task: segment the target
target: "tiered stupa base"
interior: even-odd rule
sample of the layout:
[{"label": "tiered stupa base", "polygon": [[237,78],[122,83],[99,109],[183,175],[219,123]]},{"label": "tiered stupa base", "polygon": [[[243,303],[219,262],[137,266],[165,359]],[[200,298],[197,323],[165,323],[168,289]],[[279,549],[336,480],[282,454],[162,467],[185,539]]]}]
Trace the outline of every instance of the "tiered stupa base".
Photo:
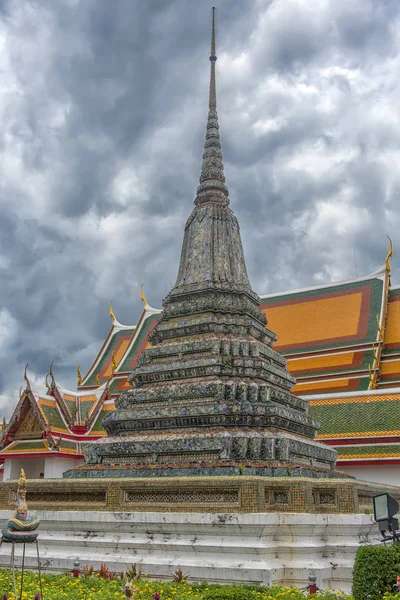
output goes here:
[{"label": "tiered stupa base", "polygon": [[284,432],[277,432],[253,429],[249,430],[222,429],[220,430],[197,430],[188,432],[136,434],[102,439],[96,445],[89,448],[86,464],[63,474],[67,478],[95,477],[102,478],[112,477],[231,476],[245,475],[271,477],[346,477],[333,470],[336,454],[332,449],[316,441]]},{"label": "tiered stupa base", "polygon": [[211,465],[199,464],[185,465],[173,464],[162,466],[151,466],[114,465],[105,467],[99,466],[82,466],[64,473],[64,478],[107,478],[112,477],[116,478],[149,477],[212,477],[259,476],[263,477],[318,478],[338,478],[342,479],[351,477],[345,473],[337,471],[330,471],[309,467],[294,463],[280,463],[275,461],[264,463],[223,463]]}]

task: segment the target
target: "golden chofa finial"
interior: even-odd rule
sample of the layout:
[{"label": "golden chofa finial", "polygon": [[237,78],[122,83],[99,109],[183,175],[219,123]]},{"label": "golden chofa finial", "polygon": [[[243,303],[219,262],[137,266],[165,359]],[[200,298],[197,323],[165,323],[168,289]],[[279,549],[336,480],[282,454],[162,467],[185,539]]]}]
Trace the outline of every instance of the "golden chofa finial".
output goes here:
[{"label": "golden chofa finial", "polygon": [[146,310],[148,304],[143,292],[144,283],[142,283],[140,287],[140,295],[141,299],[143,302],[144,306],[144,310]]},{"label": "golden chofa finial", "polygon": [[112,351],[112,373],[114,373],[117,367],[117,363],[115,357],[114,351]]},{"label": "golden chofa finial", "polygon": [[385,260],[387,274],[391,272],[390,258],[392,257],[393,253],[393,243],[391,238],[388,234],[387,236],[389,240],[389,250]]},{"label": "golden chofa finial", "polygon": [[[55,382],[54,381],[54,377],[52,368],[53,366],[54,360],[52,360],[49,367],[49,371],[47,375],[46,373],[45,383],[47,390],[53,389],[51,388],[54,387]],[[51,379],[51,384],[49,384],[48,379],[49,376]]]},{"label": "golden chofa finial", "polygon": [[78,363],[77,368],[77,383],[78,387],[82,385],[83,381],[81,374],[80,366]]},{"label": "golden chofa finial", "polygon": [[31,389],[29,380],[27,376],[27,372],[28,364],[26,364],[24,371],[24,379],[26,383],[26,389],[30,390]]},{"label": "golden chofa finial", "polygon": [[113,301],[111,300],[109,309],[109,313],[112,319],[112,323],[114,324],[116,320],[117,320],[115,315],[113,311]]},{"label": "golden chofa finial", "polygon": [[97,374],[95,378],[95,380],[98,388],[99,386],[100,388],[101,382],[100,384],[99,374]]}]

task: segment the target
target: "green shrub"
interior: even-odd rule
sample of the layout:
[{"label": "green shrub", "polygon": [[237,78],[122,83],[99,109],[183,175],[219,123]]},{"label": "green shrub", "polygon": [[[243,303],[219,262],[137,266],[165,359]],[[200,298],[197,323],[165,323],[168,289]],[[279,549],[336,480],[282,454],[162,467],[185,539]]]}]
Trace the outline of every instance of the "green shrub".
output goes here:
[{"label": "green shrub", "polygon": [[384,546],[364,546],[359,548],[356,555],[355,563],[353,573],[353,592],[354,600],[380,600],[384,593],[392,592],[396,579],[397,575],[400,575],[400,543]]}]

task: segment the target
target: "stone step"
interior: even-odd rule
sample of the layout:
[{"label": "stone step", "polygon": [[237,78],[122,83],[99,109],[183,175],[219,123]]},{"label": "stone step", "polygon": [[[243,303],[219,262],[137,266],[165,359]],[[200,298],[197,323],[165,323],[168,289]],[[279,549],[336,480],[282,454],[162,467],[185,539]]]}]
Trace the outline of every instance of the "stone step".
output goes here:
[{"label": "stone step", "polygon": [[[379,535],[373,526],[369,515],[322,515],[273,513],[243,514],[159,513],[134,513],[47,511],[36,513],[30,511],[30,518],[41,518],[39,541],[42,568],[51,571],[71,571],[76,560],[80,559],[81,567],[92,565],[97,570],[104,561],[110,569],[119,572],[125,570],[134,562],[138,563],[147,575],[154,579],[169,580],[177,568],[189,572],[192,581],[261,583],[268,585],[281,580],[286,585],[307,585],[309,575],[314,574],[320,587],[350,590],[354,555],[360,543],[378,541]],[[35,546],[27,545],[26,564],[28,568],[36,568]],[[3,545],[0,551],[0,565],[8,566],[11,546]],[[0,518],[4,521],[13,514],[9,511],[0,511]],[[21,562],[22,547],[17,547],[17,565]]]}]

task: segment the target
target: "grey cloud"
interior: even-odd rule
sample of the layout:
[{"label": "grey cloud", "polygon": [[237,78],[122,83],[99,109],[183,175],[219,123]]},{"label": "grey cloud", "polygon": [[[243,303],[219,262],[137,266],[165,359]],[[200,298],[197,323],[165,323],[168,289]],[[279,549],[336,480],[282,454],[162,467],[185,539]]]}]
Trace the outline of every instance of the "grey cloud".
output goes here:
[{"label": "grey cloud", "polygon": [[[199,173],[207,108],[210,10],[197,0],[142,0],[32,1],[14,0],[0,4],[0,36],[5,40],[0,62],[0,165],[0,350],[6,344],[8,365],[0,376],[0,408],[9,415],[22,379],[23,364],[28,361],[32,379],[39,385],[54,357],[56,377],[70,388],[75,384],[75,364],[88,367],[109,328],[108,305],[112,297],[119,321],[134,324],[141,311],[138,289],[143,280],[149,302],[156,307],[175,281],[184,224],[191,210]],[[233,207],[240,221],[249,273],[256,292],[265,293],[355,276],[354,249],[358,274],[366,274],[382,263],[387,250],[386,231],[399,243],[398,174],[400,131],[398,120],[398,92],[400,7],[393,1],[353,0],[343,3],[327,0],[312,6],[304,0],[258,0],[254,2],[219,0],[217,4],[217,74],[218,104],[227,181]],[[400,280],[395,257],[393,282]]]}]

